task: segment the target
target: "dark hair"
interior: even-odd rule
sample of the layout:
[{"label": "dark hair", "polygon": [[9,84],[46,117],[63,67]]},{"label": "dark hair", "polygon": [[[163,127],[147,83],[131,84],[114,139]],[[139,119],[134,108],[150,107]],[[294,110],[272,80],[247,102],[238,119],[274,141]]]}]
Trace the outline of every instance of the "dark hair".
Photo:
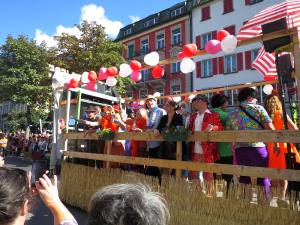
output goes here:
[{"label": "dark hair", "polygon": [[246,101],[249,97],[256,98],[256,90],[250,87],[246,87],[242,89],[241,89],[238,94],[238,101],[241,102]]},{"label": "dark hair", "polygon": [[152,192],[150,188],[142,184],[115,184],[102,188],[94,194],[90,202],[88,218],[86,225],[115,225],[119,224],[126,225],[166,225],[169,220],[169,212],[166,206],[165,201],[158,192]]},{"label": "dark hair", "polygon": [[197,94],[192,100],[192,103],[198,100],[200,100],[206,102],[208,105],[208,97],[205,95],[201,94]]},{"label": "dark hair", "polygon": [[216,108],[220,107],[225,104],[225,103],[229,101],[229,100],[228,96],[227,96],[223,94],[216,94],[212,96],[211,100],[211,104],[212,108]]},{"label": "dark hair", "polygon": [[18,216],[23,205],[24,205],[25,201],[30,199],[30,188],[29,179],[26,171],[20,169],[12,168],[0,167],[0,225],[6,225],[12,223]]},{"label": "dark hair", "polygon": [[178,104],[172,99],[167,99],[166,103],[167,103],[172,106],[175,110],[178,110]]}]

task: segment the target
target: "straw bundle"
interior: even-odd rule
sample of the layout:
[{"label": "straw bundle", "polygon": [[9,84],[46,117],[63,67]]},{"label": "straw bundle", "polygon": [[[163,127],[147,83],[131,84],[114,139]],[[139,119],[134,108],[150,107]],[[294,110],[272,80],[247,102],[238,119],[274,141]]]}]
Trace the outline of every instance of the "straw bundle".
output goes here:
[{"label": "straw bundle", "polygon": [[[60,190],[61,198],[67,203],[81,208],[87,211],[89,199],[98,188],[115,183],[135,183],[139,182],[144,183],[152,187],[152,189],[161,192],[167,200],[171,216],[170,224],[175,225],[237,225],[251,225],[255,224],[262,225],[284,225],[282,224],[296,225],[300,224],[300,213],[294,210],[295,205],[291,203],[289,208],[270,207],[269,201],[265,200],[263,189],[257,186],[251,185],[230,185],[227,195],[225,182],[221,180],[216,181],[216,188],[217,196],[207,197],[203,186],[198,183],[188,183],[184,180],[168,176],[163,177],[161,187],[156,179],[136,173],[131,173],[117,169],[105,169],[95,170],[95,168],[72,164],[63,163],[62,168],[62,173]],[[247,190],[254,192],[249,200],[244,198]],[[290,198],[290,203],[295,202],[295,195],[294,192]],[[272,189],[271,194],[276,193],[277,189]]]}]

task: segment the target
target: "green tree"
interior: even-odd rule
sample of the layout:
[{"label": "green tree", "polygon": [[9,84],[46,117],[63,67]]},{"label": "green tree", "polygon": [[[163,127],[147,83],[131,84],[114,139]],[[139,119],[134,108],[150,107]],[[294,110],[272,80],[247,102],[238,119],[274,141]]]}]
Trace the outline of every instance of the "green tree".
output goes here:
[{"label": "green tree", "polygon": [[[58,42],[58,46],[56,49],[52,49],[52,51],[56,51],[58,56],[53,64],[61,67],[73,72],[81,74],[85,71],[89,71],[91,70],[98,71],[101,66],[106,67],[114,66],[118,66],[125,61],[122,56],[122,52],[124,47],[121,43],[115,42],[106,35],[105,32],[104,27],[93,22],[89,23],[87,21],[83,21],[81,24],[76,26],[82,34],[78,39],[76,36],[64,33],[59,36],[54,37]],[[119,93],[122,94],[126,92],[125,86],[131,84],[131,80],[129,78],[125,78],[117,77],[118,83],[116,88]]]},{"label": "green tree", "polygon": [[[0,102],[9,101],[25,104],[27,105],[27,110],[26,114],[13,113],[8,119],[13,120],[15,116],[26,116],[26,125],[33,124],[37,124],[39,118],[44,119],[47,115],[49,111],[49,107],[51,104],[51,78],[49,75],[49,69],[48,60],[54,56],[50,56],[45,46],[43,45],[38,46],[35,41],[29,39],[25,36],[20,36],[15,38],[8,36],[5,44],[0,47]],[[12,125],[18,126],[12,121]],[[21,121],[24,125],[24,120]]]}]

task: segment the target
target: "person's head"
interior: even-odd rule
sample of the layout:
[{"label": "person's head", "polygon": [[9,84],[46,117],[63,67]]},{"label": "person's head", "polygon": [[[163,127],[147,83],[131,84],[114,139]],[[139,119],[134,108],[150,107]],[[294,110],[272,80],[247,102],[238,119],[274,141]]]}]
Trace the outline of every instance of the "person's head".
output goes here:
[{"label": "person's head", "polygon": [[88,114],[88,119],[94,119],[96,115],[97,111],[95,107],[93,106],[89,106],[86,111]]},{"label": "person's head", "polygon": [[157,105],[157,100],[153,95],[149,95],[146,100],[146,102],[145,100],[146,106],[150,111],[154,109]]},{"label": "person's head", "polygon": [[274,119],[275,113],[278,112],[283,113],[282,106],[281,102],[278,96],[274,95],[271,95],[267,97],[264,103],[264,106],[266,110],[271,118],[272,119]]},{"label": "person's head", "polygon": [[176,102],[171,98],[170,98],[166,99],[166,100],[164,104],[164,109],[165,109],[167,113],[173,113],[177,110],[177,106],[178,107]]},{"label": "person's head", "polygon": [[238,101],[240,102],[244,102],[244,101],[256,103],[257,99],[256,100],[257,95],[256,90],[254,88],[248,87],[244,87],[246,88],[241,89],[238,94]]},{"label": "person's head", "polygon": [[101,114],[101,107],[100,106],[96,106],[94,107],[96,111],[96,114]]},{"label": "person's head", "polygon": [[11,225],[16,223],[20,224],[24,224],[29,208],[29,203],[31,199],[30,186],[29,177],[27,172],[23,170],[19,169],[13,168],[0,167],[0,225]]},{"label": "person's head", "polygon": [[211,100],[211,104],[212,108],[220,108],[224,110],[227,108],[228,104],[228,97],[226,95],[222,94],[216,94],[212,96]]},{"label": "person's head", "polygon": [[208,100],[207,96],[200,94],[196,95],[192,100],[192,104],[193,108],[197,111],[204,112],[208,107]]},{"label": "person's head", "polygon": [[147,120],[148,119],[147,110],[144,108],[139,108],[136,113],[136,119],[141,119],[142,118]]},{"label": "person's head", "polygon": [[87,225],[126,225],[166,225],[169,220],[169,213],[165,201],[160,194],[156,192],[152,192],[150,188],[141,184],[115,184],[103,188],[96,192],[92,197],[89,207],[89,212],[87,221]]}]

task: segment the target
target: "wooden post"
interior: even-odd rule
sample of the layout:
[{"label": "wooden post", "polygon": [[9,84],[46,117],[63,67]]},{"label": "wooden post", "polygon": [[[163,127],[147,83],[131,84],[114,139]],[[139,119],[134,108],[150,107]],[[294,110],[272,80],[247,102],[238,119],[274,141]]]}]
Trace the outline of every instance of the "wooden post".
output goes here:
[{"label": "wooden post", "polygon": [[[68,133],[69,127],[70,110],[71,92],[70,89],[69,91],[68,89],[67,96],[66,117],[65,123],[66,127],[66,133]],[[68,139],[66,138],[65,140],[64,151],[67,151],[68,145]]]},{"label": "wooden post", "polygon": [[[176,144],[176,161],[182,161],[182,143],[181,141],[177,141]],[[181,171],[180,169],[176,169],[176,178],[180,178],[181,176]]]},{"label": "wooden post", "polygon": [[[112,141],[111,140],[107,140],[105,143],[107,150],[106,154],[109,155],[111,154],[112,145]],[[106,161],[106,168],[109,168],[110,166],[110,162],[108,161]]]},{"label": "wooden post", "polygon": [[297,33],[293,34],[294,49],[293,56],[294,54],[295,72],[295,78],[297,86],[298,104],[298,111],[300,114],[300,55],[299,40],[298,33]]}]

